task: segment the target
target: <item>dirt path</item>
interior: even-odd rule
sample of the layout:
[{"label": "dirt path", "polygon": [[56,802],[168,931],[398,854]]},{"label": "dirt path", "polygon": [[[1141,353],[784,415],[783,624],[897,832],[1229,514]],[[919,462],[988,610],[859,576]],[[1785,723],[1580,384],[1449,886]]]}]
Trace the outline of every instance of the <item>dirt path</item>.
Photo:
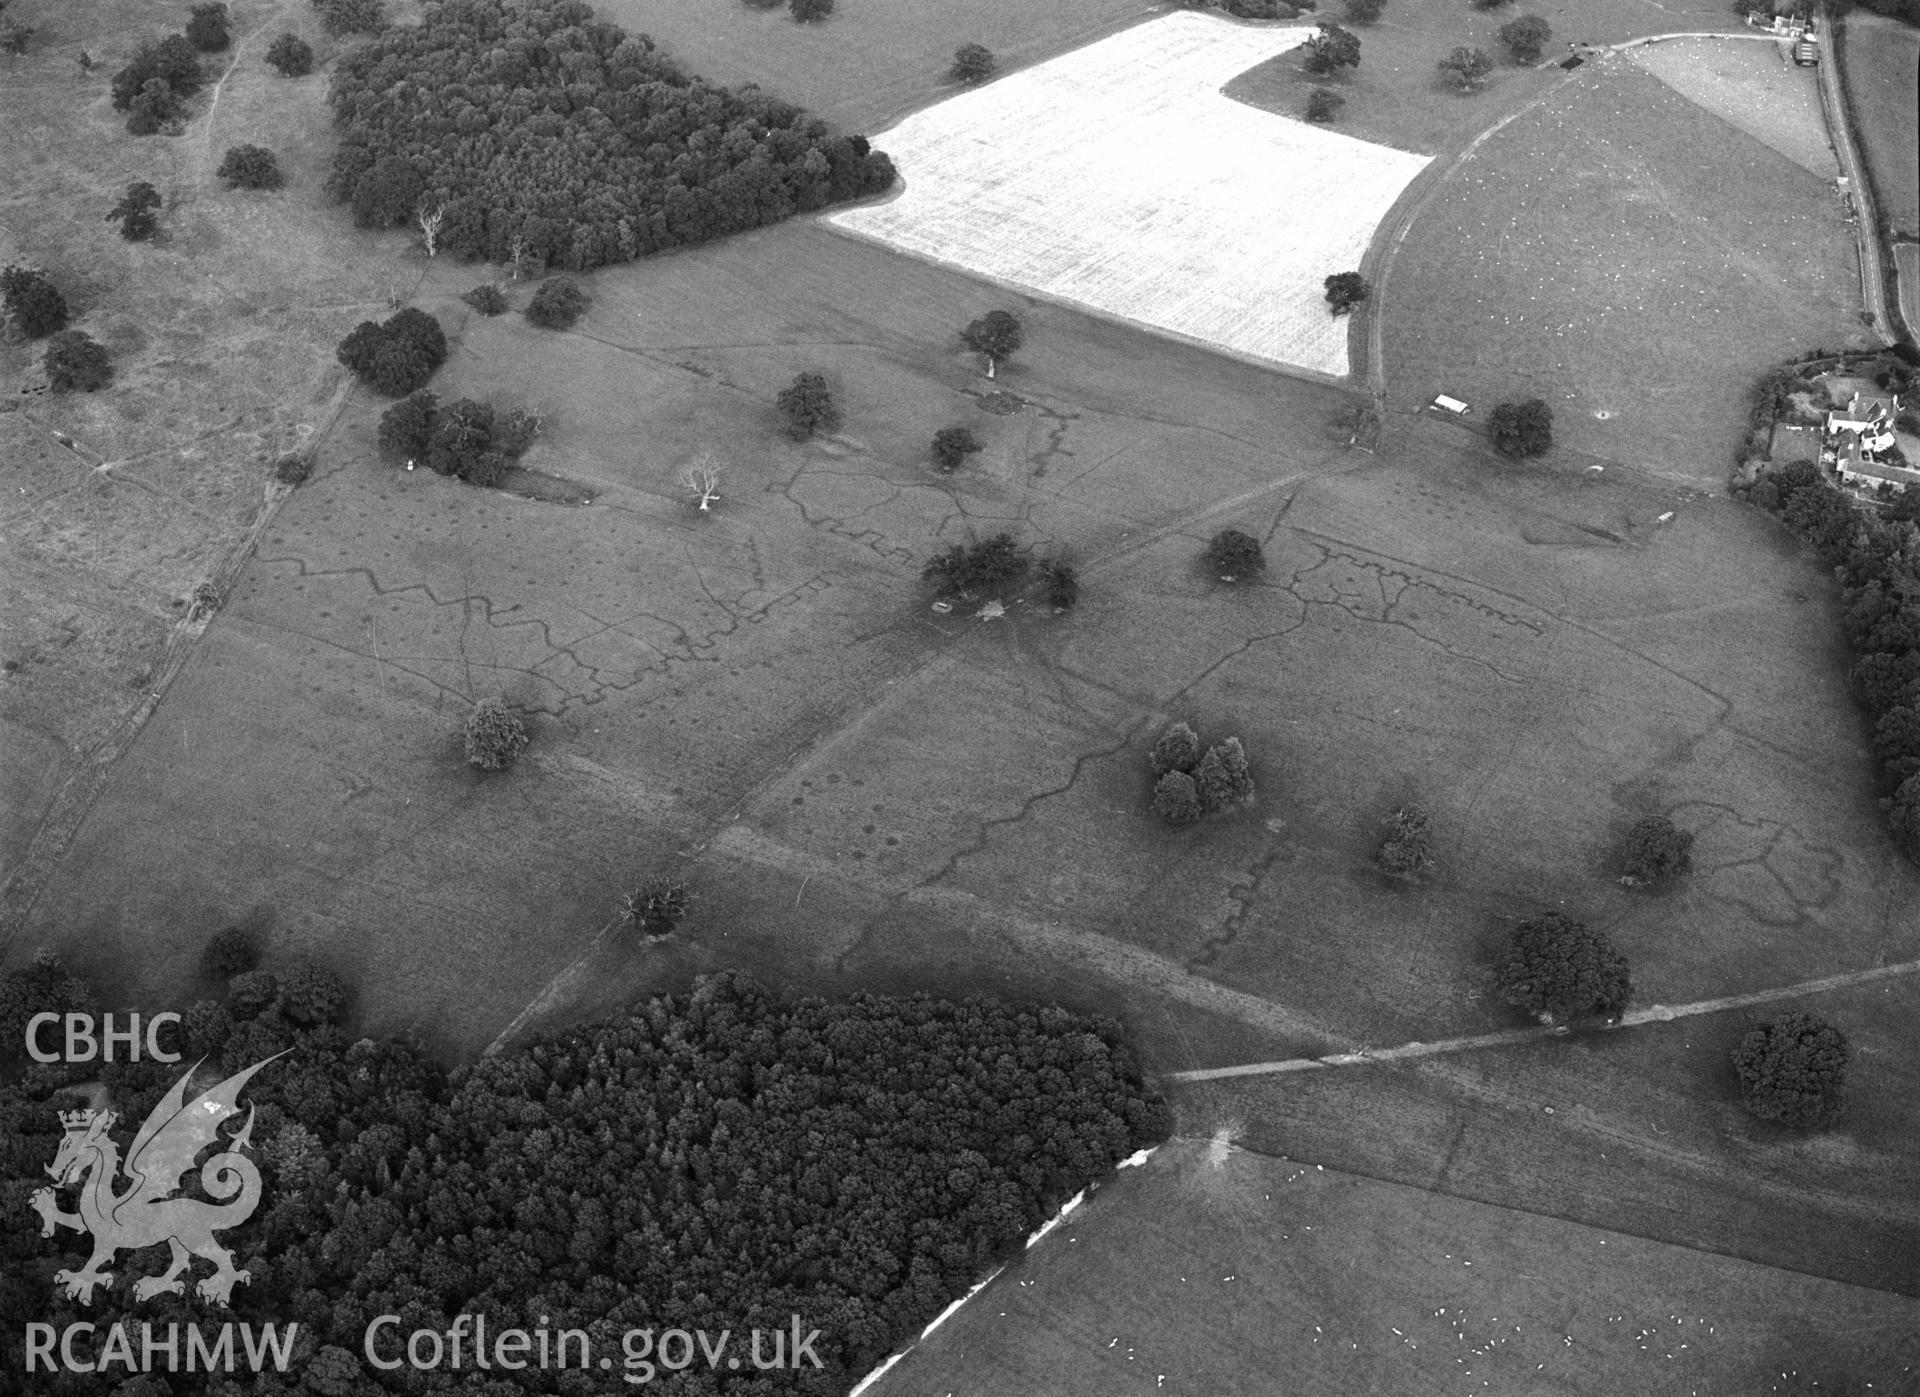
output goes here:
[{"label": "dirt path", "polygon": [[[1566,1026],[1538,1026],[1430,1042],[1413,1041],[1393,1048],[1360,1050],[1312,1059],[1292,1059],[1170,1073],[1171,1081],[1193,1082],[1391,1062],[1517,1044],[1568,1034]],[[1655,1005],[1628,1013],[1608,1031],[1803,997],[1920,971],[1919,960],[1796,983],[1788,986],[1674,1006]]]}]

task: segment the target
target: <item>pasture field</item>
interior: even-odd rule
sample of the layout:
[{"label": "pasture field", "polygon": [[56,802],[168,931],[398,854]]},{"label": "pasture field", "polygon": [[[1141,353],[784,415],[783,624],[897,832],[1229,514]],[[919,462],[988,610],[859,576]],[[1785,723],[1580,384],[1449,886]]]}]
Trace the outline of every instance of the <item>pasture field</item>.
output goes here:
[{"label": "pasture field", "polygon": [[1628,1389],[1653,1396],[1907,1392],[1920,1365],[1920,1302],[1478,1203],[1466,1202],[1289,1159],[1180,1138],[1107,1185],[870,1388],[873,1397],[1041,1392],[1067,1397],[1141,1393],[1522,1393],[1593,1397]]},{"label": "pasture field", "polygon": [[1920,29],[1862,10],[1849,16],[1842,26],[1839,42],[1846,79],[1859,120],[1857,136],[1865,159],[1869,162],[1890,228],[1895,235],[1920,240],[1920,168],[1916,167],[1915,152],[1920,149],[1920,97],[1916,97],[1916,82],[1920,82]]},{"label": "pasture field", "polygon": [[1634,48],[1627,54],[1637,66],[1661,79],[1685,97],[1824,180],[1833,181],[1841,172],[1828,135],[1814,68],[1793,65],[1786,40],[1766,43],[1745,39],[1677,39]]},{"label": "pasture field", "polygon": [[1758,369],[1809,347],[1865,347],[1857,274],[1843,207],[1832,186],[1688,100],[1622,56],[1587,64],[1540,104],[1494,134],[1469,162],[1435,186],[1374,305],[1387,322],[1386,367],[1395,402],[1411,409],[1440,390],[1480,405],[1539,396],[1555,410],[1555,440],[1573,453],[1634,466],[1699,488],[1718,489],[1740,446],[1747,391]]},{"label": "pasture field", "polygon": [[[1559,68],[1515,66],[1497,38],[1499,28],[1521,12],[1547,19],[1553,32],[1542,58],[1543,66],[1567,56],[1568,43],[1613,44],[1654,32],[1752,32],[1719,0],[1679,0],[1654,6],[1639,0],[1597,0],[1592,5],[1568,0],[1534,0],[1488,13],[1451,0],[1390,0],[1379,22],[1369,26],[1350,25],[1336,7],[1319,12],[1350,28],[1362,40],[1361,64],[1328,79],[1303,73],[1297,54],[1282,54],[1247,70],[1226,86],[1224,95],[1261,109],[1301,120],[1312,87],[1327,85],[1347,99],[1332,128],[1362,139],[1435,157],[1458,149],[1483,129],[1549,89],[1561,76]],[[1457,46],[1480,47],[1495,61],[1495,67],[1480,92],[1462,95],[1440,78],[1435,65]]]},{"label": "pasture field", "polygon": [[1221,84],[1270,52],[1295,46],[1313,32],[1302,27],[1251,26],[1193,12],[1178,12],[1022,71],[911,116],[877,138],[900,168],[905,189],[890,200],[829,215],[830,225],[904,252],[1233,354],[1340,378],[1348,373],[1348,323],[1329,314],[1322,281],[1333,272],[1358,268],[1377,224],[1425,163],[1418,157],[1251,110],[1218,95]]}]

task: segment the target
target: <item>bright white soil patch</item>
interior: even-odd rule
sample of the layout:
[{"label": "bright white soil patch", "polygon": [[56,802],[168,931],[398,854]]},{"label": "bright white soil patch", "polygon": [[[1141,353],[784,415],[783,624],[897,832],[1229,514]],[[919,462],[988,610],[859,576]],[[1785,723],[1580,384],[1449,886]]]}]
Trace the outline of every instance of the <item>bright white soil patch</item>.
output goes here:
[{"label": "bright white soil patch", "polygon": [[1310,37],[1310,28],[1251,26],[1180,11],[918,112],[875,139],[901,170],[905,191],[889,202],[832,215],[830,226],[1012,286],[1251,358],[1343,376],[1349,371],[1346,322],[1329,315],[1322,282],[1329,273],[1356,269],[1378,223],[1428,159],[1252,109],[1219,95],[1230,78]]}]

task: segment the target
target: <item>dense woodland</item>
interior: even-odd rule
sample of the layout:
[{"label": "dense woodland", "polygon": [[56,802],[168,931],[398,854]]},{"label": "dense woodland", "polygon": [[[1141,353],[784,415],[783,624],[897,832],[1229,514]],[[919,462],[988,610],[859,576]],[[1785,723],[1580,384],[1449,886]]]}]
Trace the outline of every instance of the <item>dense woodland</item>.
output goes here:
[{"label": "dense woodland", "polygon": [[[669,1385],[677,1393],[838,1393],[913,1334],[1082,1186],[1170,1129],[1165,1103],[1145,1089],[1116,1025],[1050,1008],[1026,1012],[981,1003],[863,997],[844,1003],[772,995],[729,974],[619,1018],[447,1071],[400,1043],[352,1042],[330,1021],[340,1010],[327,976],[308,970],[276,978],[258,970],[234,975],[226,1001],[197,1004],[184,1021],[185,1051],[233,1073],[292,1043],[296,1050],[252,1079],[241,1102],[261,1106],[253,1134],[267,1192],[257,1213],[222,1239],[252,1274],[223,1318],[300,1325],[299,1348],[285,1376],[237,1374],[219,1384],[180,1374],[35,1376],[46,1392],[312,1394],[451,1390],[474,1371],[376,1374],[360,1357],[366,1324],[385,1313],[442,1333],[461,1311],[486,1315],[489,1330],[578,1327],[618,1366],[626,1328],[790,1329],[792,1314],[820,1332],[821,1370],[707,1373],[704,1361]],[[163,1250],[120,1258],[114,1287],[85,1310],[57,1295],[51,1275],[85,1259],[76,1233],[43,1240],[26,1200],[61,1138],[56,1112],[77,1102],[57,1089],[89,1069],[44,1066],[0,1089],[0,1370],[19,1375],[26,1322],[203,1321],[205,1306],[166,1296],[132,1307],[131,1279],[165,1268]],[[105,1068],[124,1143],[181,1069],[145,1062]],[[608,1373],[495,1371],[470,1393],[607,1392]],[[84,989],[41,966],[48,980],[1,1017],[13,1029],[28,1007],[62,1008]]]},{"label": "dense woodland", "polygon": [[[685,74],[646,38],[598,21],[580,0],[526,8],[503,0],[448,0],[428,6],[423,26],[393,28],[338,61],[329,95],[341,139],[327,188],[368,222],[410,221],[416,205],[445,209],[438,246],[471,257],[504,263],[516,257],[581,271],[775,222],[794,213],[886,190],[895,182],[893,164],[860,136],[832,135],[824,123],[750,86],[734,92]],[[375,199],[359,187],[365,179],[384,189],[412,185],[418,197]]]}]

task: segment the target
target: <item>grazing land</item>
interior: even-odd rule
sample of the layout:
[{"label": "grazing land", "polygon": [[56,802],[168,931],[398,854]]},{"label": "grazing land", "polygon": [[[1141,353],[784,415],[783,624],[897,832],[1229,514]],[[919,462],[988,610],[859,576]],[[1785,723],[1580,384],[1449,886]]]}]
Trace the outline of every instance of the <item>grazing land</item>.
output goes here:
[{"label": "grazing land", "polygon": [[924,1392],[1203,1393],[1267,1388],[1284,1372],[1287,1390],[1331,1394],[1414,1392],[1602,1394],[1628,1387],[1655,1397],[1721,1393],[1903,1392],[1920,1369],[1920,1302],[1453,1198],[1199,1140],[1175,1140],[1101,1190],[870,1388],[872,1397]]},{"label": "grazing land", "polygon": [[1920,169],[1914,154],[1920,147],[1920,97],[1916,97],[1916,82],[1920,80],[1920,29],[1860,10],[1848,16],[1843,27],[1842,58],[1852,101],[1861,125],[1856,135],[1873,175],[1891,233],[1911,240],[1920,239]]},{"label": "grazing land", "polygon": [[1540,397],[1554,409],[1557,441],[1600,462],[1621,462],[1703,488],[1718,488],[1739,446],[1747,389],[1758,367],[1812,346],[1865,347],[1857,272],[1842,205],[1831,185],[1681,95],[1622,56],[1586,64],[1540,104],[1494,134],[1426,204],[1374,308],[1395,327],[1387,340],[1387,375],[1401,401],[1420,404],[1439,390],[1476,403]]},{"label": "grazing land", "polygon": [[1684,96],[1822,179],[1832,181],[1840,172],[1827,132],[1815,70],[1792,64],[1787,41],[1765,43],[1744,39],[1674,39],[1628,50],[1633,62]]},{"label": "grazing land", "polygon": [[1249,110],[1217,95],[1223,82],[1278,48],[1293,48],[1312,33],[1307,28],[1256,27],[1184,11],[1138,27],[919,112],[879,137],[902,172],[906,190],[885,203],[844,211],[828,220],[836,228],[1009,285],[1234,354],[1341,378],[1349,371],[1347,323],[1329,314],[1322,284],[1328,274],[1357,267],[1380,220],[1425,162],[1415,156]]}]

